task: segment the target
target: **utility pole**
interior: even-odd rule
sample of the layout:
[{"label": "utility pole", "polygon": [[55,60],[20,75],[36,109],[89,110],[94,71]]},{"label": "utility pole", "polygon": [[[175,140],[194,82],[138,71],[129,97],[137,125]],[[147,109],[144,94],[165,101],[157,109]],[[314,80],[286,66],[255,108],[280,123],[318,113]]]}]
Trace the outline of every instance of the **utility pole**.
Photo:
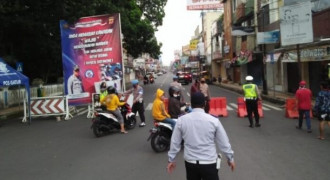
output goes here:
[{"label": "utility pole", "polygon": [[[262,93],[265,95],[268,95],[267,81],[265,76],[267,75],[267,66],[265,64],[264,57],[266,57],[266,44],[263,44],[263,50],[262,65],[261,64],[262,72],[262,79],[263,89]],[[265,32],[265,13],[264,9],[262,9],[263,23],[263,32]],[[268,11],[267,13],[269,13]]]}]

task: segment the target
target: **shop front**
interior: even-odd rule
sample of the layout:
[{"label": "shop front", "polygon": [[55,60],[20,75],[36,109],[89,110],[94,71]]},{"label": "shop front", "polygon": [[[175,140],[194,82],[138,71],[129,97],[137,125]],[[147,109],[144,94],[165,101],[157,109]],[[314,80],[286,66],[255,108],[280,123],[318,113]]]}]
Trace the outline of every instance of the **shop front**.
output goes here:
[{"label": "shop front", "polygon": [[322,46],[304,48],[304,49],[300,50],[300,61],[301,65],[299,71],[299,66],[297,52],[296,50],[289,51],[283,52],[282,59],[283,66],[286,71],[287,89],[288,92],[293,93],[298,89],[298,84],[300,80],[299,72],[300,70],[302,79],[307,82],[307,86],[312,90],[314,97],[320,90],[320,86],[321,82],[325,81],[329,81],[329,68],[328,64],[330,63],[330,45],[322,45]]}]

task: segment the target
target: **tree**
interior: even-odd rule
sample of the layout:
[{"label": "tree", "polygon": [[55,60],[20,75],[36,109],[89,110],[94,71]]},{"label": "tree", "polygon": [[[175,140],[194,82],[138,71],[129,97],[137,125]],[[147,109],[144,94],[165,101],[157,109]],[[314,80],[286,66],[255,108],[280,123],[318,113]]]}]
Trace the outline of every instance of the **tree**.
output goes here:
[{"label": "tree", "polygon": [[122,32],[124,36],[124,42],[123,46],[132,57],[136,57],[143,53],[149,53],[153,57],[159,57],[161,44],[158,43],[155,37],[155,31],[158,26],[162,24],[162,19],[165,15],[163,9],[167,0],[141,0],[137,1],[133,0],[57,0],[29,1],[23,0],[0,0],[0,19],[2,23],[0,30],[0,57],[4,57],[7,62],[12,65],[18,61],[24,62],[24,74],[31,78],[41,78],[46,82],[55,82],[58,77],[62,76],[61,45],[60,36],[59,21],[63,19],[73,23],[81,17],[103,14],[121,13]]}]

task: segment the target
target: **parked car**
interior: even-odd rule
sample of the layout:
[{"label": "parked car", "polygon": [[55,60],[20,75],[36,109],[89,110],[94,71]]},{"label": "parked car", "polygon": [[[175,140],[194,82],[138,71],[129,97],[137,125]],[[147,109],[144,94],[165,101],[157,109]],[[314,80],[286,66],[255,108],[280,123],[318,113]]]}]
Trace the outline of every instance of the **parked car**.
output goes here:
[{"label": "parked car", "polygon": [[192,82],[192,74],[189,72],[185,72],[185,77],[186,75],[190,83]]},{"label": "parked car", "polygon": [[180,82],[182,84],[189,84],[190,81],[189,78],[185,73],[186,72],[178,71],[180,72],[176,72],[178,73],[176,74],[178,78],[178,82]]}]

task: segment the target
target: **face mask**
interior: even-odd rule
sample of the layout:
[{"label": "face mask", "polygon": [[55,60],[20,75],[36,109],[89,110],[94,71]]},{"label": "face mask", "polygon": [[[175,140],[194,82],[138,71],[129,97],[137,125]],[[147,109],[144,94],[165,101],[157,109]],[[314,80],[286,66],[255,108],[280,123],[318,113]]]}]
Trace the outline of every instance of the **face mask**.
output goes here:
[{"label": "face mask", "polygon": [[177,94],[173,94],[173,97],[178,97],[178,95]]}]

